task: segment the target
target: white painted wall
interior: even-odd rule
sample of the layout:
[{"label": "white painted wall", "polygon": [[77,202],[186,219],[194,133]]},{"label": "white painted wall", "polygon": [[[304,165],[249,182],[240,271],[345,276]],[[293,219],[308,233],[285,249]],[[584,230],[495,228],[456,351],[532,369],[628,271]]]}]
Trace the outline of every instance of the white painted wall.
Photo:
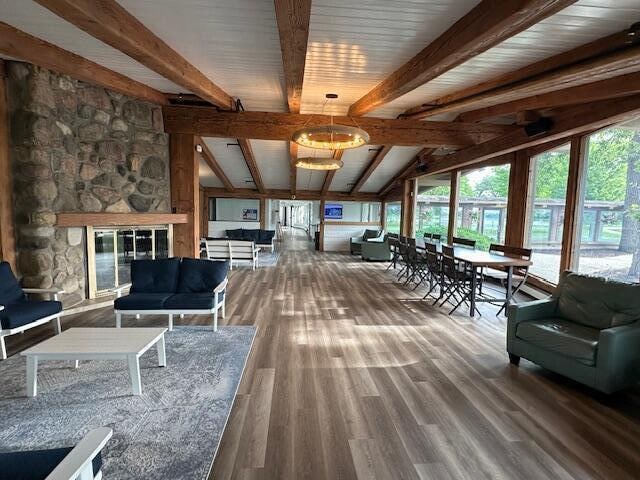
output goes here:
[{"label": "white painted wall", "polygon": [[358,236],[363,234],[365,229],[380,229],[380,226],[370,225],[351,225],[329,224],[325,224],[324,229],[324,250],[326,251],[341,252],[350,250],[350,238]]},{"label": "white painted wall", "polygon": [[254,209],[258,210],[258,220],[260,217],[260,202],[256,199],[242,199],[220,198],[216,198],[216,221],[243,221],[242,217],[243,209]]},{"label": "white painted wall", "polygon": [[343,209],[343,218],[339,220],[335,219],[326,219],[335,222],[357,222],[361,221],[366,222],[371,222],[380,221],[380,214],[381,204],[378,202],[345,202],[327,201],[325,205],[342,205]]}]

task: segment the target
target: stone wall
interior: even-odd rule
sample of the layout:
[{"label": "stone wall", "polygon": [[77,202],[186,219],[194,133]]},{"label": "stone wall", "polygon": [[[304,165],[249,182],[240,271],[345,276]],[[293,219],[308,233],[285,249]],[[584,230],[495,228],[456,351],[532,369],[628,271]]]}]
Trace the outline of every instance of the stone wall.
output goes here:
[{"label": "stone wall", "polygon": [[169,212],[170,206],[168,137],[163,131],[162,112],[159,106],[144,102],[21,62],[8,62],[8,92],[10,113],[11,147],[14,178],[14,196],[19,273],[26,287],[61,287],[66,291],[65,304],[75,303],[86,297],[86,248],[83,228],[56,228],[56,212]]}]

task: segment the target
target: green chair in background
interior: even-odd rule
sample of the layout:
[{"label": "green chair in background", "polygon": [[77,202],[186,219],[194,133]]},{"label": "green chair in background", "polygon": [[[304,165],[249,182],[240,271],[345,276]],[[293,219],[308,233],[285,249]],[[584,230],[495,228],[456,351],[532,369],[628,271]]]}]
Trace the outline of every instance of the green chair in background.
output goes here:
[{"label": "green chair in background", "polygon": [[632,386],[640,380],[640,284],[629,284],[568,272],[564,272],[555,292],[549,299],[508,306],[507,347],[511,363],[518,365],[521,356],[548,369],[607,394]]},{"label": "green chair in background", "polygon": [[363,260],[374,261],[391,261],[392,255],[389,238],[385,235],[382,241],[374,241],[372,240],[361,244],[361,256]]},{"label": "green chair in background", "polygon": [[350,251],[351,255],[361,255],[361,248],[364,243],[371,242],[380,242],[384,241],[384,230],[374,230],[366,229],[363,234],[363,235],[355,237],[350,237]]}]

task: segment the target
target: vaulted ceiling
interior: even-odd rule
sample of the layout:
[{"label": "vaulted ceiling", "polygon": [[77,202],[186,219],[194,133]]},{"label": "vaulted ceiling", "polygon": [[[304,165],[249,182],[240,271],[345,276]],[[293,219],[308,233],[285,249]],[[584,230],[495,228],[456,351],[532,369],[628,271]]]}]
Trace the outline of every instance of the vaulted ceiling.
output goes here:
[{"label": "vaulted ceiling", "polygon": [[[287,88],[299,84],[294,67],[303,67],[299,114],[346,114],[350,111],[379,118],[395,118],[410,109],[428,108],[442,98],[628,28],[633,23],[640,20],[639,0],[583,0],[575,1],[511,0],[507,2],[514,11],[499,22],[496,13],[507,5],[502,1],[454,0],[312,0],[261,0],[119,0],[118,4],[231,97],[239,99],[247,111],[286,112],[298,113]],[[250,147],[265,189],[320,190],[326,184],[331,192],[379,192],[422,151],[420,146],[369,145],[343,153],[344,167],[327,179],[324,172],[301,170],[292,173],[289,143],[282,140],[251,139]],[[188,89],[70,23],[44,6],[64,8],[65,1],[0,0],[0,21],[164,93],[199,93]],[[203,158],[200,169],[202,186],[214,187],[257,188],[248,161],[236,138],[202,138],[227,179],[222,181]],[[427,48],[447,32],[455,31],[458,25],[469,32],[478,27],[479,43],[455,61],[439,59]],[[419,73],[427,81],[404,80],[402,69],[414,58],[413,73],[430,61],[436,65]],[[461,111],[427,119],[453,121]],[[338,93],[339,99],[325,105],[324,93]],[[297,157],[309,156],[311,152],[299,147]],[[384,100],[376,89],[377,84],[385,92]],[[514,122],[516,117],[508,116],[501,121]],[[464,40],[460,33],[452,41]]]}]

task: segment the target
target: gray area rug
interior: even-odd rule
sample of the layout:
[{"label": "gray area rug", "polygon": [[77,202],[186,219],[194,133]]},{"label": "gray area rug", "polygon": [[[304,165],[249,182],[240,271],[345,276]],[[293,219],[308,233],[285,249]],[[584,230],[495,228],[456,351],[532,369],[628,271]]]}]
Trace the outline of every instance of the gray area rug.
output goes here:
[{"label": "gray area rug", "polygon": [[113,428],[114,434],[103,451],[103,471],[105,479],[163,479],[180,480],[205,479],[208,474],[227,420],[255,333],[254,326],[225,326],[214,332],[209,327],[179,327],[166,334],[167,368],[158,367],[155,346],[146,352],[140,359],[143,395],[133,397],[126,361],[84,361],[76,371],[72,362],[46,361],[39,363],[38,394],[34,399],[26,397],[26,358],[16,355],[0,363],[0,451],[7,451],[72,446],[89,430],[102,426]]}]

